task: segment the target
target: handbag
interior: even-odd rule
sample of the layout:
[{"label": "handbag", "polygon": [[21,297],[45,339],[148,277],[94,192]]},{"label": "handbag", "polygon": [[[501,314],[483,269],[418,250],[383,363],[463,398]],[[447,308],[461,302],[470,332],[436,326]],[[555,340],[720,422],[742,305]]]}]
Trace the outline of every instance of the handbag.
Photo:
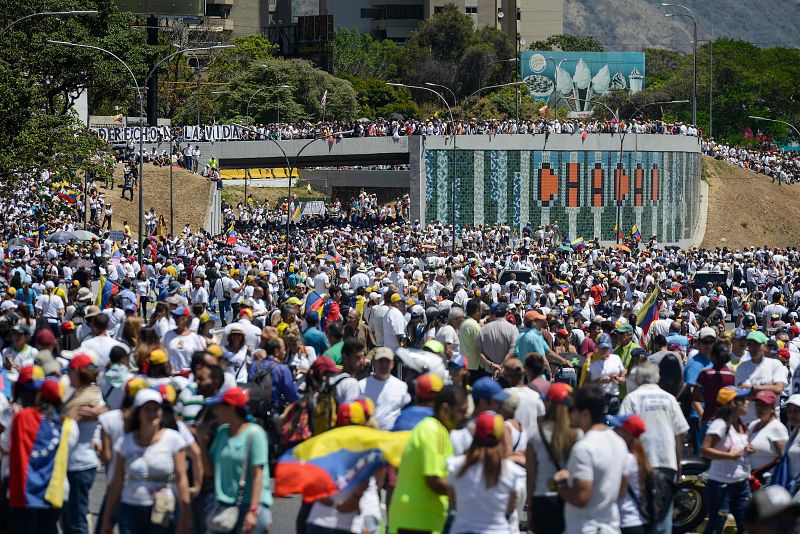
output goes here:
[{"label": "handbag", "polygon": [[153,504],[151,508],[150,521],[155,525],[164,527],[168,527],[172,520],[172,516],[175,510],[175,497],[171,489],[164,488],[153,494]]},{"label": "handbag", "polygon": [[211,531],[225,533],[232,532],[236,526],[239,518],[239,509],[243,501],[246,482],[246,476],[249,463],[249,456],[252,431],[250,431],[247,437],[244,457],[241,475],[239,480],[238,489],[236,500],[234,505],[230,505],[216,501],[206,517],[206,528]]}]

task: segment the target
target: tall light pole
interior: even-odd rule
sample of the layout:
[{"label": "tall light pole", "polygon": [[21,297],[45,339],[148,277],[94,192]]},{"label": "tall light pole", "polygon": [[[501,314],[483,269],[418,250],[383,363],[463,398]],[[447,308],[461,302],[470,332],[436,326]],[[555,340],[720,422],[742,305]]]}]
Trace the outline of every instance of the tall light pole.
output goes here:
[{"label": "tall light pole", "polygon": [[516,82],[512,82],[501,84],[482,87],[478,89],[466,97],[465,96],[465,100],[470,98],[485,90],[505,87],[510,86],[517,86],[517,89],[521,85],[525,85],[525,82],[518,81]]},{"label": "tall light pole", "polygon": [[[214,46],[186,48],[178,50],[166,56],[157,62],[148,74],[145,80],[144,86],[147,87],[151,78],[162,64],[177,56],[181,55],[188,52],[203,51],[217,49],[230,48],[234,45],[212,45]],[[174,149],[171,137],[169,140],[169,177],[170,199],[170,233],[174,235],[174,212],[173,189],[173,162],[172,160]]]},{"label": "tall light pole", "polygon": [[453,256],[455,256],[455,245],[457,230],[455,216],[455,209],[456,185],[455,181],[457,169],[456,162],[456,141],[457,139],[455,123],[453,116],[452,110],[449,104],[442,94],[428,87],[386,82],[388,86],[403,87],[410,89],[418,89],[428,91],[436,95],[445,105],[449,111],[453,140],[453,183],[451,188],[452,192],[451,197],[451,210],[452,242],[451,251]]},{"label": "tall light pole", "polygon": [[144,121],[144,95],[141,88],[128,64],[112,52],[98,46],[61,41],[51,40],[47,40],[48,43],[76,48],[85,48],[99,51],[111,56],[124,66],[130,75],[137,92],[139,101],[139,168],[138,219],[138,247],[137,258],[140,268],[144,270],[143,261],[143,242],[144,218],[143,205],[144,177],[143,156],[144,152],[143,147],[144,129],[143,125]]},{"label": "tall light pole", "polygon": [[452,97],[453,99],[453,106],[457,106],[457,99],[453,91],[448,87],[444,85],[432,83],[430,82],[425,82],[423,85],[430,87],[436,87],[444,89],[448,91]]},{"label": "tall light pole", "polygon": [[[255,91],[249,98],[246,105],[246,111],[245,116],[250,118],[249,112],[249,108],[252,101],[257,95],[266,90],[279,88],[284,89],[289,89],[293,87],[285,84],[280,84],[282,85],[277,85],[262,87]],[[277,122],[279,122],[279,107],[277,107],[277,111],[278,115],[277,118]]]},{"label": "tall light pole", "polygon": [[99,12],[95,10],[74,10],[70,11],[48,11],[29,14],[14,20],[3,28],[0,32],[0,35],[5,34],[11,27],[20,22],[34,17],[51,16],[81,16],[97,14]]},{"label": "tall light pole", "polygon": [[792,124],[786,121],[775,119],[760,116],[756,116],[750,115],[748,118],[758,120],[779,123],[789,126],[798,136],[800,139],[800,130]]},{"label": "tall light pole", "polygon": [[[676,7],[685,10],[690,18],[692,19],[693,25],[693,71],[692,106],[692,122],[693,126],[697,126],[697,22],[694,14],[692,10],[684,5],[668,3],[662,3],[661,5],[665,7]],[[676,14],[669,13],[664,16],[670,17]]]},{"label": "tall light pole", "polygon": [[562,63],[566,61],[568,62],[577,61],[573,59],[563,58],[556,64],[555,58],[551,56],[547,56],[547,59],[551,60],[554,64],[555,68],[553,75],[553,90],[548,98],[547,102],[547,106],[549,109],[553,96],[557,91],[557,75]]}]

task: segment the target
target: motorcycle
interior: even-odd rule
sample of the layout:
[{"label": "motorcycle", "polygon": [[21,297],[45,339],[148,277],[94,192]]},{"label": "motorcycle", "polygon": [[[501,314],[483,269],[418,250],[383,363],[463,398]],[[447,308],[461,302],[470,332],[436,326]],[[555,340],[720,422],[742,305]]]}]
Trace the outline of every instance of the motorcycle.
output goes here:
[{"label": "motorcycle", "polygon": [[686,458],[681,461],[681,476],[677,484],[677,489],[673,499],[673,533],[680,533],[694,532],[699,525],[706,519],[705,489],[706,480],[703,474],[708,468],[708,464],[706,460],[695,458]]}]

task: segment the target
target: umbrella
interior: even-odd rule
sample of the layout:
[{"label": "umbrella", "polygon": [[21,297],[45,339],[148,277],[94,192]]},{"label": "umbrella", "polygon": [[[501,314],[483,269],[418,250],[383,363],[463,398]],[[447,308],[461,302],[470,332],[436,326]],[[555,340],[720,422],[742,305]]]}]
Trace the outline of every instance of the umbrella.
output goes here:
[{"label": "umbrella", "polygon": [[445,379],[448,374],[442,357],[430,352],[418,349],[401,348],[396,349],[396,356],[402,361],[403,365],[410,368],[419,373],[426,373],[428,372],[436,374]]},{"label": "umbrella", "polygon": [[613,247],[615,248],[623,251],[624,252],[631,253],[631,249],[625,245],[621,244],[617,244]]},{"label": "umbrella", "polygon": [[73,238],[79,241],[90,241],[94,239],[99,239],[99,236],[91,232],[84,230],[77,230],[70,233]]},{"label": "umbrella", "polygon": [[401,120],[405,119],[403,118],[405,117],[401,114],[396,112],[395,113],[391,113],[389,116],[390,119]]},{"label": "umbrella", "polygon": [[87,259],[78,258],[70,261],[68,264],[69,267],[75,269],[85,268],[89,269],[94,267],[93,262]]},{"label": "umbrella", "polygon": [[57,231],[46,237],[46,241],[52,243],[57,243],[64,244],[76,238],[74,236],[72,233],[63,231]]},{"label": "umbrella", "polygon": [[28,244],[27,240],[23,238],[19,237],[15,238],[12,238],[12,239],[8,241],[8,245],[13,246],[24,246]]},{"label": "umbrella", "polygon": [[234,246],[233,251],[236,252],[248,255],[252,255],[253,251],[248,247],[241,245],[239,245],[235,247]]},{"label": "umbrella", "polygon": [[572,252],[572,247],[563,245],[559,247],[559,251],[560,250],[567,252]]}]

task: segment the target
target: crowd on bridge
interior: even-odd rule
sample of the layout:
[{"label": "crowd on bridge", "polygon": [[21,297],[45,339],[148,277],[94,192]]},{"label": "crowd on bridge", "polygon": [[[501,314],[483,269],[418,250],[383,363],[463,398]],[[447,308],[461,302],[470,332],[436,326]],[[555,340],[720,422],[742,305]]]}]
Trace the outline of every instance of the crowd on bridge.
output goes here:
[{"label": "crowd on bridge", "polygon": [[[130,534],[174,532],[268,532],[277,497],[300,493],[305,501],[296,519],[297,532],[517,532],[523,523],[533,532],[669,532],[672,528],[674,487],[689,456],[702,464],[708,481],[698,489],[706,509],[693,515],[678,505],[673,518],[682,525],[706,522],[706,532],[721,532],[729,512],[741,532],[795,531],[800,513],[792,500],[800,475],[800,286],[800,251],[794,248],[684,249],[660,246],[655,237],[631,236],[624,246],[603,247],[595,239],[568,241],[559,223],[465,227],[456,243],[448,224],[409,220],[407,196],[383,205],[365,191],[347,204],[327,203],[324,214],[295,218],[300,203],[225,206],[224,232],[217,236],[187,227],[174,236],[150,213],[141,252],[129,228],[111,235],[95,211],[85,233],[75,170],[56,165],[25,176],[3,203],[0,321],[0,429],[1,531],[82,534],[91,531]],[[106,473],[100,515],[89,514],[90,491],[100,471]],[[623,127],[659,130],[657,122]]]}]

